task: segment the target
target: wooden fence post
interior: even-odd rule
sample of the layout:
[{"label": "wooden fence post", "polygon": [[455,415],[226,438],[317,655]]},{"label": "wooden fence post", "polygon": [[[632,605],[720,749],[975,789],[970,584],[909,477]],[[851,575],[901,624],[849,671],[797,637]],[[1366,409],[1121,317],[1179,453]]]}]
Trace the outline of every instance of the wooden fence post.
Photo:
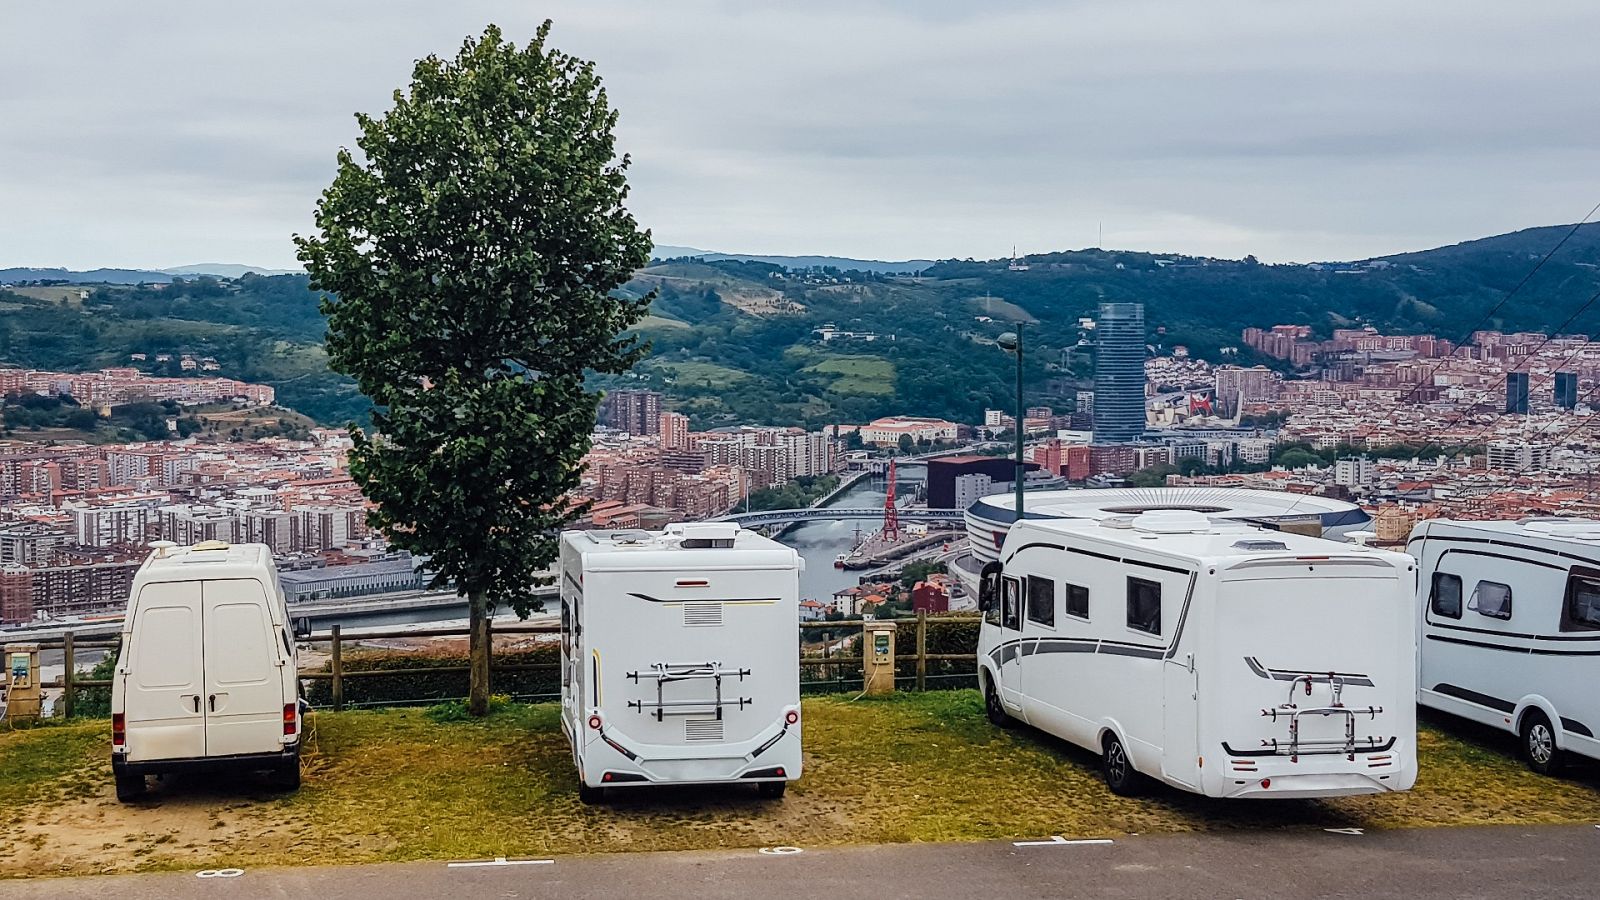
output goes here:
[{"label": "wooden fence post", "polygon": [[75,659],[74,636],[70,630],[64,633],[63,638],[64,669],[63,680],[63,692],[61,702],[61,718],[69,718],[73,715],[74,695]]},{"label": "wooden fence post", "polygon": [[489,696],[493,696],[494,647],[493,640],[493,616],[486,616],[484,624],[486,651],[488,658],[488,688],[487,692]]},{"label": "wooden fence post", "polygon": [[917,651],[916,668],[916,685],[918,691],[926,691],[927,659],[926,639],[927,635],[927,609],[917,611],[917,621],[916,644]]},{"label": "wooden fence post", "polygon": [[333,707],[335,711],[341,711],[344,705],[343,688],[342,644],[339,624],[332,624],[331,629],[332,648],[331,653],[331,687]]}]

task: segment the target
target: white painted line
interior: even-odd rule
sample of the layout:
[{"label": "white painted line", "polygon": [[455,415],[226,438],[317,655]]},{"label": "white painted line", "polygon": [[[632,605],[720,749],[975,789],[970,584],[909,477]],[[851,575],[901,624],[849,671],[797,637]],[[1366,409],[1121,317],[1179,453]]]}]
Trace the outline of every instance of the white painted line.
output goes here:
[{"label": "white painted line", "polygon": [[447,862],[447,868],[489,867],[523,865],[548,865],[553,864],[554,860],[548,859],[518,860],[509,860],[504,857],[498,857],[491,861]]},{"label": "white painted line", "polygon": [[204,879],[219,878],[233,878],[238,877],[244,874],[244,870],[237,868],[225,868],[223,869],[203,870],[196,873],[196,877]]},{"label": "white painted line", "polygon": [[1364,830],[1360,828],[1325,828],[1324,830],[1329,833],[1347,835],[1353,835],[1360,836],[1364,835]]},{"label": "white painted line", "polygon": [[798,847],[788,846],[778,846],[774,847],[764,847],[759,849],[759,853],[765,855],[790,855],[802,853],[802,849]]},{"label": "white painted line", "polygon": [[1102,845],[1115,843],[1112,839],[1079,839],[1069,840],[1059,835],[1054,835],[1050,840],[1042,841],[1014,841],[1012,846],[1021,847],[1079,845]]}]

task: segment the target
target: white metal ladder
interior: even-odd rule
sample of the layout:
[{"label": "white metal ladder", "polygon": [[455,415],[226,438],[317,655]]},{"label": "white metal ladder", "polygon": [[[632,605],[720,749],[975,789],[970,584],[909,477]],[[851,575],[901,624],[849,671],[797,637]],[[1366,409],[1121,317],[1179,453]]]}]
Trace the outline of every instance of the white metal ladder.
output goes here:
[{"label": "white metal ladder", "polygon": [[[700,663],[654,663],[650,670],[629,672],[626,677],[637,683],[647,679],[656,681],[657,695],[655,700],[630,700],[627,707],[638,710],[642,714],[648,711],[660,721],[666,716],[714,715],[716,719],[722,720],[724,708],[731,706],[741,709],[754,702],[750,697],[723,698],[723,678],[736,678],[742,682],[752,671],[748,669],[727,669],[719,662],[711,661]],[[709,679],[713,682],[715,694],[712,699],[692,700],[667,700],[664,695],[666,684]]]},{"label": "white metal ladder", "polygon": [[[1292,763],[1298,762],[1301,755],[1344,755],[1353,762],[1357,750],[1367,751],[1379,749],[1383,742],[1373,736],[1358,738],[1356,734],[1356,720],[1358,716],[1368,716],[1374,720],[1384,710],[1381,706],[1349,707],[1342,702],[1342,694],[1345,684],[1344,678],[1331,672],[1325,676],[1306,674],[1297,676],[1290,682],[1288,699],[1284,704],[1260,711],[1275,722],[1281,717],[1288,719],[1289,735],[1287,742],[1271,739],[1262,739],[1262,746],[1281,756],[1289,756]],[[1332,738],[1302,740],[1300,735],[1302,716],[1341,716],[1345,722],[1344,739]],[[1329,684],[1331,701],[1328,705],[1299,708],[1295,702],[1296,689],[1303,685],[1307,698],[1312,694],[1314,684]]]}]

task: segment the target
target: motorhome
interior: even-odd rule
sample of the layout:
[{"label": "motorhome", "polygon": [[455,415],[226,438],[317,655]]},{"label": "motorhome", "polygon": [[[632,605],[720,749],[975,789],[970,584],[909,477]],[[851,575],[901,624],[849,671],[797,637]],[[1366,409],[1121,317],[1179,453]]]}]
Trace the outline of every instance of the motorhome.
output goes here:
[{"label": "motorhome", "polygon": [[743,783],[756,785],[762,796],[782,797],[788,782],[802,775],[798,637],[799,576],[804,563],[793,549],[727,522],[668,525],[663,531],[574,531],[563,534],[561,553],[562,726],[571,744],[582,800],[596,802],[606,789],[665,784]]},{"label": "motorhome", "polygon": [[1600,521],[1569,518],[1538,518],[1496,522],[1433,520],[1420,523],[1409,536],[1408,549],[1419,561],[1420,653],[1419,704],[1517,734],[1524,759],[1535,770],[1547,774],[1559,768],[1565,753],[1600,759],[1600,697],[1593,685],[1600,668]]},{"label": "motorhome", "polygon": [[984,567],[980,583],[979,679],[989,717],[997,724],[1025,723],[1101,754],[1106,783],[1118,794],[1136,793],[1147,778],[1207,796],[1250,798],[1326,797],[1407,790],[1416,778],[1414,562],[1404,554],[1209,519],[1199,512],[1166,510],[1098,520],[1024,520],[1010,529],[997,560]]},{"label": "motorhome", "polygon": [[298,788],[301,727],[295,637],[269,549],[264,545],[208,541],[187,548],[160,541],[134,577],[112,684],[112,765],[118,799],[128,802],[144,793],[147,775],[223,769],[269,771],[279,788]]}]

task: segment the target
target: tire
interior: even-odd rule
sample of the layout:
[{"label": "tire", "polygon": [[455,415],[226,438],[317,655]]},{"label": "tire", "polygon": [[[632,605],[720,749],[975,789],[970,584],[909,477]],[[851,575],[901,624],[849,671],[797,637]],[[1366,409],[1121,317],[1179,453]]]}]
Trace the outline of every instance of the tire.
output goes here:
[{"label": "tire", "polygon": [[1529,768],[1542,775],[1555,775],[1562,767],[1562,753],[1556,746],[1554,729],[1549,719],[1542,711],[1535,709],[1524,714],[1521,730],[1521,752]]},{"label": "tire", "polygon": [[596,786],[590,786],[580,781],[578,787],[578,795],[580,802],[586,805],[595,805],[603,802],[605,798],[605,788]]},{"label": "tire", "polygon": [[118,774],[114,776],[116,797],[119,802],[126,803],[136,802],[144,796],[146,788],[146,779],[144,775]]},{"label": "tire", "polygon": [[280,764],[272,773],[272,785],[280,791],[289,792],[297,791],[301,785],[301,771],[298,758],[292,761]]},{"label": "tire", "polygon": [[1142,791],[1142,777],[1134,768],[1123,744],[1114,733],[1106,736],[1103,744],[1102,773],[1108,787],[1115,795],[1127,797],[1138,796]]},{"label": "tire", "polygon": [[764,782],[757,784],[758,795],[763,798],[774,799],[780,799],[784,797],[787,786],[787,781],[782,781],[778,782]]},{"label": "tire", "polygon": [[996,689],[993,679],[986,679],[987,684],[985,694],[985,712],[988,719],[993,725],[1002,728],[1012,728],[1014,721],[1005,709]]}]

